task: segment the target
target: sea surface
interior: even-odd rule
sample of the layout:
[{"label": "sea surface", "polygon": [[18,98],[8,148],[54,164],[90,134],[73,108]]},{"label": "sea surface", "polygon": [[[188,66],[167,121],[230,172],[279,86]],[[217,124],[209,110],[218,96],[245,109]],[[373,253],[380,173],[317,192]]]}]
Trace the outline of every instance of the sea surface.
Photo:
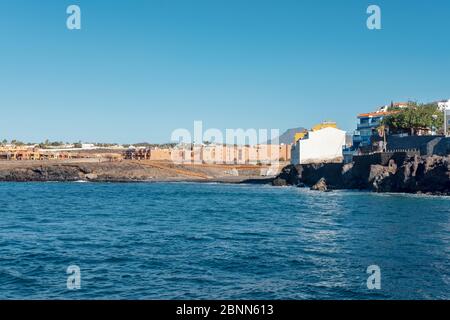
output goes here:
[{"label": "sea surface", "polygon": [[[343,191],[327,193],[313,192],[305,189],[247,185],[172,183],[95,184],[91,183],[0,183],[0,299],[343,299],[450,299],[450,198]],[[367,286],[367,266],[378,265],[381,271],[381,289],[369,290]],[[80,289],[69,290],[67,284],[69,266],[78,266],[80,270]]]}]

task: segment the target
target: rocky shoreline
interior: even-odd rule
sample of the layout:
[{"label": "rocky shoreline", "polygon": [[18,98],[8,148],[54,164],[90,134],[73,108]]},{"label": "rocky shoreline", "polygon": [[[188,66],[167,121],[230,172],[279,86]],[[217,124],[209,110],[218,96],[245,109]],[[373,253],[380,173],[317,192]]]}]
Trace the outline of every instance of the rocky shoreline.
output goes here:
[{"label": "rocky shoreline", "polygon": [[280,174],[271,182],[273,186],[292,186],[309,187],[313,190],[326,191],[347,189],[356,190],[369,190],[374,192],[407,193],[438,195],[450,195],[450,156],[431,156],[427,157],[409,156],[404,153],[364,156],[357,157],[351,164],[330,164],[290,165],[284,168]]},{"label": "rocky shoreline", "polygon": [[261,174],[261,168],[257,166],[250,167],[192,166],[128,161],[114,162],[0,162],[0,182],[73,182],[78,181],[101,182],[186,182],[268,184],[275,186],[291,186],[308,187],[313,190],[326,191],[350,189],[351,190],[365,190],[377,192],[408,193],[438,195],[450,195],[450,157],[433,156],[429,157],[409,156],[403,153],[387,154],[355,157],[354,162],[348,164],[336,163],[300,165],[295,166],[291,165],[285,166],[276,177],[268,177]]},{"label": "rocky shoreline", "polygon": [[0,182],[73,182],[77,181],[100,182],[209,182],[240,183],[251,180],[256,181],[268,179],[261,175],[262,170],[259,166],[233,167],[226,166],[180,165],[168,163],[137,161],[101,162],[34,161],[5,161],[0,163]]}]

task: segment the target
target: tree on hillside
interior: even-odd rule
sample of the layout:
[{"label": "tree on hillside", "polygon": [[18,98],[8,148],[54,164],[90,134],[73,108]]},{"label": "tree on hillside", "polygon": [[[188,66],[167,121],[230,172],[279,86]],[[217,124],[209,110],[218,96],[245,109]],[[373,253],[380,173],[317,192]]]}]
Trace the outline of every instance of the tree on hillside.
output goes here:
[{"label": "tree on hillside", "polygon": [[443,113],[439,110],[438,105],[434,103],[428,104],[421,104],[414,102],[409,102],[408,107],[400,110],[394,110],[398,112],[385,117],[382,124],[388,127],[391,132],[408,132],[412,135],[414,135],[421,129],[430,130],[434,128],[438,131],[442,131],[443,123],[444,122]]},{"label": "tree on hillside", "polygon": [[23,146],[26,144],[21,141],[17,140],[15,140],[15,139],[11,141],[11,144],[17,146]]},{"label": "tree on hillside", "polygon": [[73,144],[74,149],[75,148],[79,148],[78,149],[82,148],[82,143],[81,142],[77,142]]}]

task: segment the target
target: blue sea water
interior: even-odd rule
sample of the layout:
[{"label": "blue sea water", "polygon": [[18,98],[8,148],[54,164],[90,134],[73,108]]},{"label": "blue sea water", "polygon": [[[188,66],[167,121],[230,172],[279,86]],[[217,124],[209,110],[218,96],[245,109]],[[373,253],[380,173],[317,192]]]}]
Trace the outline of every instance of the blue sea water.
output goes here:
[{"label": "blue sea water", "polygon": [[[316,193],[305,189],[245,185],[170,183],[102,184],[79,183],[0,183],[0,299],[316,299],[450,299],[450,198],[349,192]],[[368,290],[366,269],[370,265],[378,265],[381,270],[381,290]],[[68,265],[78,265],[81,271],[81,290],[67,290]]]}]

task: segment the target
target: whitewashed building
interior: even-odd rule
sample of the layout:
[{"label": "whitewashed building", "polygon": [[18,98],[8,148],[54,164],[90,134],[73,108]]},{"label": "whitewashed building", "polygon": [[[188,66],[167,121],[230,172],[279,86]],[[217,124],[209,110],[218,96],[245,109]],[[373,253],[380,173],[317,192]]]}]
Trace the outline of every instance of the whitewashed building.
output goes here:
[{"label": "whitewashed building", "polygon": [[446,110],[450,110],[450,100],[444,101],[446,100],[438,102],[438,106],[441,111]]},{"label": "whitewashed building", "polygon": [[444,112],[444,131],[446,136],[450,136],[450,99],[446,101],[445,100],[443,101],[438,102],[438,106],[440,110]]},{"label": "whitewashed building", "polygon": [[450,136],[450,108],[448,109],[446,109],[444,115],[444,131],[446,136]]},{"label": "whitewashed building", "polygon": [[346,132],[342,130],[332,127],[326,127],[319,130],[309,131],[304,138],[298,140],[292,148],[291,163],[295,165],[300,164],[322,163],[331,162],[338,162],[343,160],[343,148],[346,142]]}]

